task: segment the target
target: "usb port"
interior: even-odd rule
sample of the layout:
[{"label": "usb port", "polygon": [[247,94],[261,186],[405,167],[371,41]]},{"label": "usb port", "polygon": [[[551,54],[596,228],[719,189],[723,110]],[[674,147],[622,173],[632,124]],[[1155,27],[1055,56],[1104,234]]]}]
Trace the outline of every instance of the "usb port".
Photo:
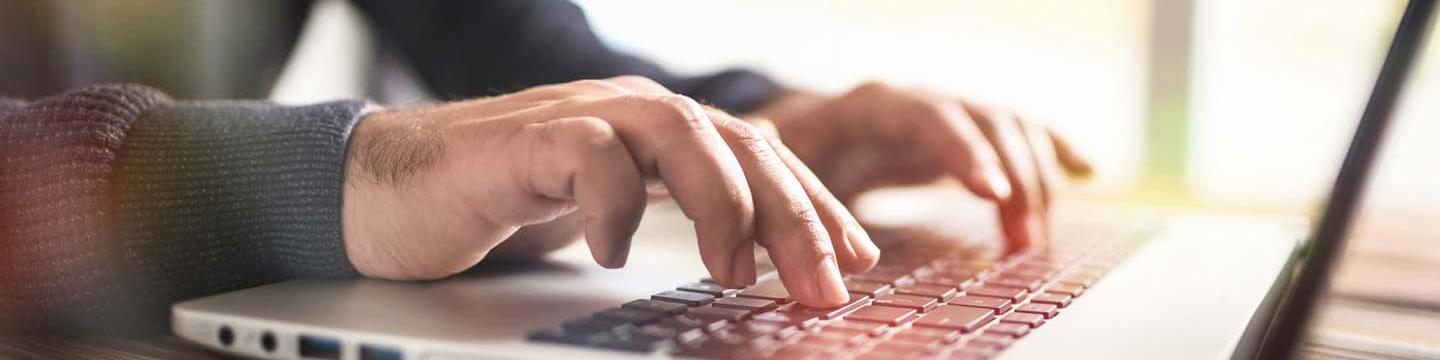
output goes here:
[{"label": "usb port", "polygon": [[362,344],[360,347],[360,360],[402,360],[402,354],[399,349],[391,347],[366,345]]},{"label": "usb port", "polygon": [[338,360],[341,358],[341,345],[339,340],[332,338],[301,335],[299,338],[299,354],[301,358],[309,359]]}]

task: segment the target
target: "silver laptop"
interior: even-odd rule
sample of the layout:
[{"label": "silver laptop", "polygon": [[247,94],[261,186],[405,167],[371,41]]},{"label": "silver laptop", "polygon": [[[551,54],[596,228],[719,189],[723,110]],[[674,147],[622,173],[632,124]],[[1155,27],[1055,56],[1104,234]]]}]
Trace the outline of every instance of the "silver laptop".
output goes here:
[{"label": "silver laptop", "polygon": [[994,235],[966,231],[994,227],[986,211],[967,210],[949,190],[901,190],[876,197],[859,210],[913,216],[890,219],[894,227],[871,229],[884,254],[875,271],[845,277],[852,301],[831,310],[796,305],[772,273],[746,289],[727,289],[708,282],[688,222],[676,208],[658,207],[646,214],[627,268],[609,271],[593,265],[581,242],[538,261],[485,264],[443,281],[410,283],[356,279],[298,280],[183,302],[172,306],[174,334],[220,352],[265,359],[343,359],[347,360],[636,358],[803,359],[893,358],[1004,359],[1074,358],[1089,359],[1158,359],[1285,358],[1295,354],[1342,246],[1389,117],[1433,15],[1434,0],[1413,0],[1407,7],[1325,209],[1313,228],[1304,220],[1060,202],[1055,211],[1054,245],[1050,249],[1003,256],[988,255],[972,244],[994,242]]}]

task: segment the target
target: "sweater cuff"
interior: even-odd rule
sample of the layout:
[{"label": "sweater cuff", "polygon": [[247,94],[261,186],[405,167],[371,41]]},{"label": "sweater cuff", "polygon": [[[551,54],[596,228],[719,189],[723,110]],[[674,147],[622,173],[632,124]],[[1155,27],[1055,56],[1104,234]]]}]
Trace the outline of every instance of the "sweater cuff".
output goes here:
[{"label": "sweater cuff", "polygon": [[[300,277],[357,276],[347,258],[341,236],[341,206],[347,140],[365,104],[355,100],[294,107],[255,102],[175,102],[146,111],[126,135],[126,144],[116,161],[112,190],[118,238],[125,240],[129,259],[154,292],[181,298]],[[180,258],[166,254],[193,254]],[[163,262],[144,261],[148,259],[169,259]]]}]

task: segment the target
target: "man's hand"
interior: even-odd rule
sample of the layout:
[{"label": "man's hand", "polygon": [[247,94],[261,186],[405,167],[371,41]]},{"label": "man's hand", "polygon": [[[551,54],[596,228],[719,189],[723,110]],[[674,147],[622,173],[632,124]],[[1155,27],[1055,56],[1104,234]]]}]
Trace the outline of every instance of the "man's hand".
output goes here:
[{"label": "man's hand", "polygon": [[767,247],[789,292],[802,304],[821,307],[841,304],[848,299],[839,271],[861,272],[873,266],[880,253],[849,212],[791,152],[751,125],[667,90],[645,78],[625,77],[539,87],[504,96],[411,109],[387,110],[367,115],[354,131],[348,162],[343,214],[345,244],[350,261],[366,276],[391,279],[435,279],[468,269],[522,227],[562,220],[583,222],[585,238],[595,260],[604,267],[622,267],[646,202],[645,179],[659,179],[665,184],[688,218],[694,220],[703,262],[717,282],[734,288],[755,282],[754,244]]},{"label": "man's hand", "polygon": [[1062,139],[1046,127],[1021,119],[1010,112],[917,89],[903,89],[872,82],[838,97],[829,98],[807,93],[792,93],[769,105],[758,114],[774,122],[784,143],[815,171],[833,193],[848,203],[861,193],[882,186],[920,184],[951,175],[977,196],[996,201],[1008,251],[1014,251],[1030,246],[1044,246],[1048,238],[1048,208],[1062,170],[1076,176],[1089,175],[1092,167]]}]

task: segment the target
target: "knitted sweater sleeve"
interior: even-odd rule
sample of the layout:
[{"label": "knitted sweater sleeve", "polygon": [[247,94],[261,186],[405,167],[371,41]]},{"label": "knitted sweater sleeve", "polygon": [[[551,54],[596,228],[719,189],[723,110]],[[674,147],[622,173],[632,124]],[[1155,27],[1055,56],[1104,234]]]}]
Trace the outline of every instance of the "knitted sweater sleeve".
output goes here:
[{"label": "knitted sweater sleeve", "polygon": [[169,306],[174,301],[300,277],[355,276],[345,255],[340,233],[340,215],[346,144],[363,104],[353,100],[302,106],[283,106],[259,102],[177,102],[152,89],[130,85],[105,85],[81,89],[35,101],[0,100],[0,327],[76,330],[163,331]]}]

